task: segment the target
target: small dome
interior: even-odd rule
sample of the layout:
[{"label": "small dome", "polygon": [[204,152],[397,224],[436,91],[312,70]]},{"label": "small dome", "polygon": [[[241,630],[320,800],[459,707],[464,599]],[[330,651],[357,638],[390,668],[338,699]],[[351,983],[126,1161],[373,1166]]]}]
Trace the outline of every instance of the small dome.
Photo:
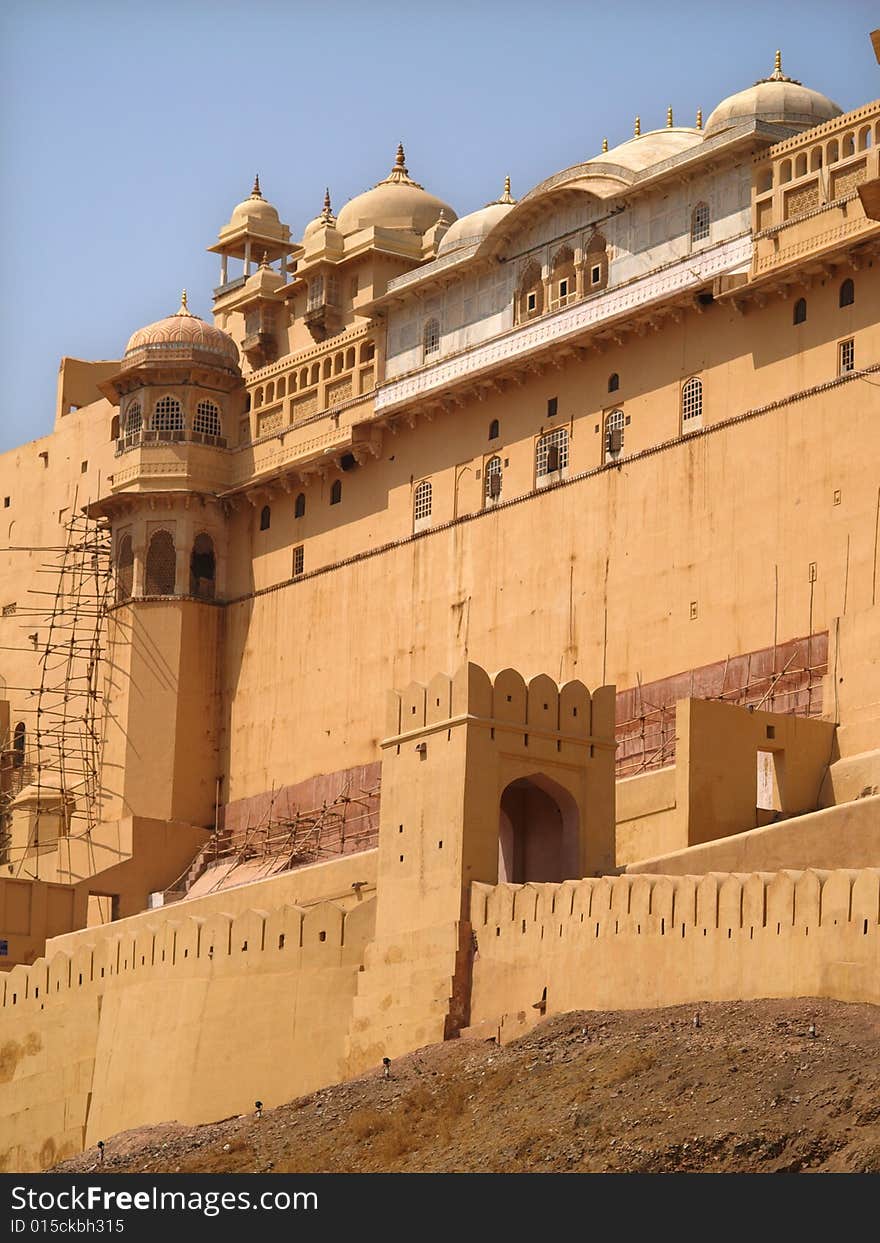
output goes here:
[{"label": "small dome", "polygon": [[218,364],[229,369],[238,369],[238,349],[231,337],[188,311],[186,293],[184,289],[180,309],[174,314],[140,329],[131,336],[125,350],[124,359],[137,352],[145,350],[147,357],[154,355],[159,358],[166,356],[168,351],[175,347],[206,352],[216,356]]},{"label": "small dome", "polygon": [[799,81],[782,74],[781,55],[777,50],[774,73],[770,77],[760,80],[752,86],[723,100],[710,115],[706,124],[706,134],[711,135],[743,123],[758,120],[770,123],[778,123],[797,129],[813,128],[841,114],[842,109],[825,95],[804,86]]},{"label": "small dome", "polygon": [[306,225],[303,236],[303,243],[323,230],[329,228],[335,229],[337,224],[336,218],[332,212],[329,188],[326,188],[323,207],[321,214]]},{"label": "small dome", "polygon": [[377,227],[423,234],[436,224],[442,210],[450,221],[458,219],[451,207],[426,191],[409,177],[402,145],[399,145],[395,164],[388,177],[366,192],[349,200],[339,212],[337,227],[344,237],[368,227]]},{"label": "small dome", "polygon": [[229,227],[240,226],[251,220],[263,224],[270,224],[276,226],[280,224],[279,216],[276,208],[263,197],[261,193],[258,174],[257,174],[250,197],[236,206],[233,210]]},{"label": "small dome", "polygon": [[637,134],[631,139],[610,150],[591,158],[590,163],[605,163],[616,164],[635,172],[640,171],[698,145],[703,137],[701,131],[692,128],[668,126],[662,129]]},{"label": "small dome", "polygon": [[443,255],[469,244],[482,241],[502,218],[507,215],[517,201],[510,195],[510,178],[506,177],[504,192],[500,198],[488,204],[483,208],[468,214],[454,222],[443,237],[438,248],[438,254]]}]

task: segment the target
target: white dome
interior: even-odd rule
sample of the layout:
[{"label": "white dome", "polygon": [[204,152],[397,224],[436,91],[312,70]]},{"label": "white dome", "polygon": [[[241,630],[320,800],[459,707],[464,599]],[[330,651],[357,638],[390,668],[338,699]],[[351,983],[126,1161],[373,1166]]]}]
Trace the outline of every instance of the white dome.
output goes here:
[{"label": "white dome", "polygon": [[842,109],[826,96],[783,74],[781,68],[781,57],[777,51],[775,71],[771,76],[721,101],[708,118],[706,125],[707,137],[736,125],[757,120],[781,124],[798,129],[813,128],[841,114]]},{"label": "white dome", "polygon": [[455,221],[442,238],[438,248],[438,255],[443,255],[468,244],[481,241],[490,233],[496,224],[508,214],[517,201],[510,196],[510,177],[505,180],[505,191],[499,199],[488,204],[483,208],[468,214]]},{"label": "white dome", "polygon": [[635,172],[640,171],[700,144],[703,138],[702,131],[687,127],[668,127],[638,135],[614,148],[590,159],[589,163],[603,163],[616,164]]}]

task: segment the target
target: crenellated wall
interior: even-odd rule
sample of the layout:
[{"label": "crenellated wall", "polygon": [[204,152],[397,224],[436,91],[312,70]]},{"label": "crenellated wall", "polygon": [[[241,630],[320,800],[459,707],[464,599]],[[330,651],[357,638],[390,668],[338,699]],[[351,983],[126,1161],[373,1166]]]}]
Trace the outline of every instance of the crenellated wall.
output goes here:
[{"label": "crenellated wall", "polygon": [[345,1077],[351,1005],[366,943],[372,937],[375,901],[365,901],[350,911],[328,902],[305,909],[284,904],[274,909],[195,917],[107,926],[74,950],[16,968],[0,979],[0,1155],[5,1170],[36,1170],[126,1128],[172,1119],[196,1123],[251,1109],[256,1098],[275,1104]]},{"label": "crenellated wall", "polygon": [[473,885],[470,917],[477,941],[471,1002],[471,1026],[511,1038],[547,1014],[577,1009],[631,1009],[710,1001],[770,997],[819,996],[880,1004],[880,868],[711,874],[703,876],[626,875],[548,885]]}]

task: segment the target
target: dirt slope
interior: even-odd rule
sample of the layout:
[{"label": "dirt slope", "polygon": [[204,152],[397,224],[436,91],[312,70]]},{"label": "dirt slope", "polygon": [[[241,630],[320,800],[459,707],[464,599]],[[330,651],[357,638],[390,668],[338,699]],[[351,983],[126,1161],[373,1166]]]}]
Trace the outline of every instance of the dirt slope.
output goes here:
[{"label": "dirt slope", "polygon": [[[554,1017],[511,1046],[469,1041],[430,1047],[393,1063],[390,1081],[376,1073],[275,1108],[203,1126],[165,1124],[107,1137],[104,1168],[107,1172],[570,1171],[764,1171],[880,1171],[880,1009],[816,1000],[719,1003],[699,1007],[699,1026],[694,1023],[694,1006],[635,1012],[577,1013]],[[95,1148],[55,1168],[67,1171],[96,1169]]]}]

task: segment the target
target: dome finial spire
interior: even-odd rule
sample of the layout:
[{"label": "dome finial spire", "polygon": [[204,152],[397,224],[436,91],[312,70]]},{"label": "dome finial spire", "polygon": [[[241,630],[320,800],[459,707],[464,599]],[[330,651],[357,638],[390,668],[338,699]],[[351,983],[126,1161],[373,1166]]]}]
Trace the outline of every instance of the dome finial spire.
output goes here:
[{"label": "dome finial spire", "polygon": [[702,108],[698,108],[696,115],[696,126],[697,130],[702,130],[703,126],[703,117]]},{"label": "dome finial spire", "polygon": [[409,177],[408,170],[406,165],[404,148],[401,141],[397,148],[395,162],[389,174],[379,185],[392,184],[404,184],[420,189],[424,188]]},{"label": "dome finial spire", "polygon": [[672,128],[674,123],[673,120],[673,109],[671,105],[667,107],[667,119],[666,123],[668,128]]},{"label": "dome finial spire", "polygon": [[607,153],[609,149],[607,136],[603,137],[602,144],[602,152]]},{"label": "dome finial spire", "polygon": [[777,49],[775,53],[775,57],[774,70],[775,73],[782,73],[782,65],[781,50]]},{"label": "dome finial spire", "polygon": [[319,218],[324,224],[329,225],[335,224],[335,218],[332,211],[331,198],[328,186],[325,190],[322,212]]},{"label": "dome finial spire", "polygon": [[262,197],[259,179],[259,175],[258,172],[255,176],[254,183],[251,193],[251,197],[263,198]]},{"label": "dome finial spire", "polygon": [[515,204],[516,200],[511,196],[511,179],[509,174],[505,176],[503,193],[494,203],[509,205]]},{"label": "dome finial spire", "polygon": [[637,115],[635,118],[634,131],[634,137],[637,137],[641,135],[641,129],[640,116]]}]

